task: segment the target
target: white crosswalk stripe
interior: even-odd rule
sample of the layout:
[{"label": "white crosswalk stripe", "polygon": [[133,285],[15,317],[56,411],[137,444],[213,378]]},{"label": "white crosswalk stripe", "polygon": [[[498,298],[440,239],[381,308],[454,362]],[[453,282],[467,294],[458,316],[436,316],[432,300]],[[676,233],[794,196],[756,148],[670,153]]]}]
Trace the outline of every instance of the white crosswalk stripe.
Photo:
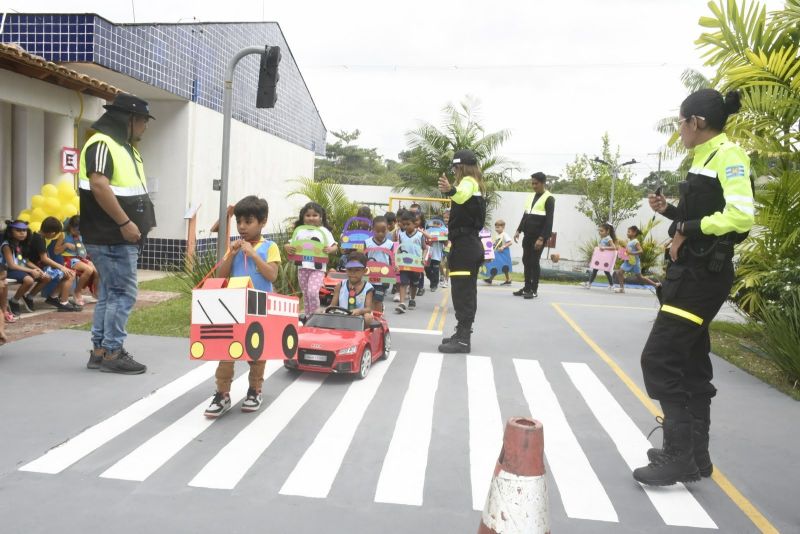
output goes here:
[{"label": "white crosswalk stripe", "polygon": [[425,478],[432,427],[434,400],[442,364],[442,355],[433,353],[420,353],[416,362],[387,453],[383,463],[375,495],[375,502],[414,505],[422,505]]},{"label": "white crosswalk stripe", "polygon": [[[454,493],[470,500],[473,510],[482,510],[502,445],[503,425],[501,406],[509,400],[498,393],[510,391],[507,385],[495,380],[495,376],[516,376],[523,396],[515,401],[527,405],[532,416],[544,422],[549,492],[557,491],[567,518],[619,523],[618,510],[628,507],[646,508],[650,502],[665,525],[715,529],[717,524],[683,485],[666,488],[644,488],[639,502],[613,502],[583,450],[558,399],[579,399],[568,405],[568,413],[582,412],[585,417],[594,417],[604,430],[609,454],[618,454],[631,469],[647,462],[645,452],[651,444],[588,364],[562,362],[561,382],[551,382],[539,362],[531,359],[493,359],[488,356],[454,356],[432,353],[404,354],[406,365],[396,363],[401,358],[393,351],[385,361],[376,362],[366,380],[349,383],[331,404],[321,427],[302,430],[316,434],[308,447],[283,451],[285,461],[295,463],[285,480],[274,480],[282,495],[321,499],[338,497],[331,489],[338,478],[353,475],[341,467],[347,464],[357,439],[375,439],[369,432],[360,431],[381,406],[370,409],[387,383],[404,388],[390,391],[400,405],[390,439],[387,431],[383,437],[389,446],[376,452],[381,460],[368,465],[377,474],[374,488],[367,489],[377,503],[423,506],[423,495],[439,487],[429,480],[428,461],[442,445],[442,436],[433,434],[434,414],[443,411],[463,424],[468,434],[467,454],[457,459],[470,479],[470,486],[451,488]],[[280,434],[284,432],[325,382],[327,375],[306,372],[293,380],[273,398],[267,397],[261,412],[231,423],[236,434],[225,436],[214,456],[181,482],[193,487],[234,490]],[[58,474],[115,439],[133,439],[120,435],[213,377],[216,362],[207,362],[26,464],[19,471]],[[160,470],[169,470],[177,455],[191,455],[195,441],[216,422],[202,416],[209,400],[204,395],[201,402],[120,458],[114,458],[99,477],[142,482]],[[461,365],[464,371],[467,405],[436,402],[439,388],[452,388],[452,381],[442,380],[443,368],[449,371]],[[245,395],[248,383],[246,372],[235,381],[231,391],[232,402],[238,404]],[[282,362],[269,360],[264,377],[268,379],[282,368]],[[552,384],[558,384],[569,391],[555,390]],[[440,398],[452,392],[444,389]],[[633,501],[636,489],[631,481]]]},{"label": "white crosswalk stripe", "polygon": [[[586,364],[578,363],[562,363],[564,368],[594,415],[612,439],[623,458],[631,469],[647,464],[646,450],[651,447],[650,443],[610,393]],[[658,512],[667,525],[685,526],[701,528],[717,528],[717,526],[682,483],[670,487],[658,488],[642,486]]]},{"label": "white crosswalk stripe", "polygon": [[545,440],[545,456],[550,467],[568,516],[574,518],[617,522],[618,518],[610,499],[591,466],[569,425],[558,401],[539,363],[534,360],[513,359],[513,362],[531,412],[539,420],[546,422]]}]

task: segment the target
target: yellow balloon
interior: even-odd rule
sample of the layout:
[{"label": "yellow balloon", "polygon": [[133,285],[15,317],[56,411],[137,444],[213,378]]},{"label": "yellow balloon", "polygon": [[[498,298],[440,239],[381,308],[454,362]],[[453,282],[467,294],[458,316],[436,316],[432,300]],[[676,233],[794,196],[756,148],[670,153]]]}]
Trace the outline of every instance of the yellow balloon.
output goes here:
[{"label": "yellow balloon", "polygon": [[55,185],[51,184],[45,184],[41,189],[41,194],[45,197],[58,197],[58,189]]},{"label": "yellow balloon", "polygon": [[31,219],[31,215],[28,213],[20,213],[17,219],[20,220],[27,222],[29,222]]},{"label": "yellow balloon", "polygon": [[30,216],[31,210],[27,209],[20,211],[20,215],[26,215]]},{"label": "yellow balloon", "polygon": [[45,199],[45,197],[41,195],[33,195],[31,199],[31,204],[32,208],[37,208],[41,207],[44,203]]},{"label": "yellow balloon", "polygon": [[53,197],[46,197],[43,208],[45,212],[49,214],[54,215],[59,211],[61,206],[61,202],[57,198]]},{"label": "yellow balloon", "polygon": [[78,209],[72,204],[67,204],[62,207],[62,212],[64,220],[65,219],[69,218],[77,214],[78,213]]},{"label": "yellow balloon", "polygon": [[31,222],[40,222],[47,217],[47,213],[40,207],[36,207],[38,208],[33,209],[31,213]]},{"label": "yellow balloon", "polygon": [[76,196],[69,202],[74,205],[77,210],[81,209],[80,208],[80,200],[78,196]]},{"label": "yellow balloon", "polygon": [[33,232],[39,232],[39,231],[41,227],[41,222],[37,221],[33,222],[29,222],[29,229]]}]

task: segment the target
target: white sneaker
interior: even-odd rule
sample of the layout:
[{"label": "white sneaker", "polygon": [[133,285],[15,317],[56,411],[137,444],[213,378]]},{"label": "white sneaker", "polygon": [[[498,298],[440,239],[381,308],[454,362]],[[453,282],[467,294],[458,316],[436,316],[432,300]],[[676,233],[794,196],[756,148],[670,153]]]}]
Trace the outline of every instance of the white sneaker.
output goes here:
[{"label": "white sneaker", "polygon": [[261,405],[262,401],[262,394],[254,389],[249,387],[246,398],[243,402],[241,406],[241,412],[253,412],[258,411]]},{"label": "white sneaker", "polygon": [[204,415],[209,418],[217,418],[219,417],[231,409],[231,400],[229,395],[218,392],[216,392],[208,408],[205,410]]},{"label": "white sneaker", "polygon": [[439,287],[444,288],[448,288],[449,286],[449,281],[446,280],[441,282]]},{"label": "white sneaker", "polygon": [[587,281],[588,282],[584,282],[580,285],[585,289],[590,289],[591,287],[591,283]]},{"label": "white sneaker", "polygon": [[400,298],[399,294],[395,294],[393,297],[393,302],[400,302]]},{"label": "white sneaker", "polygon": [[609,285],[608,288],[609,291],[615,291],[615,289],[613,285]]}]

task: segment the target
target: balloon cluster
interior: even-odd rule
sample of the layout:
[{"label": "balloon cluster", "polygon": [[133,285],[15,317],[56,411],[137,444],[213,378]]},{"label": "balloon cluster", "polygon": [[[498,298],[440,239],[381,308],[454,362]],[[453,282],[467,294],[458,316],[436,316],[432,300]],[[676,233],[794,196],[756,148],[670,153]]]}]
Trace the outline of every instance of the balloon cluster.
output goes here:
[{"label": "balloon cluster", "polygon": [[43,220],[48,217],[54,217],[60,221],[64,221],[79,213],[79,198],[75,191],[71,180],[65,179],[56,185],[48,184],[41,187],[41,194],[32,196],[30,209],[22,210],[17,218],[29,223],[29,228],[34,232],[38,232]]}]

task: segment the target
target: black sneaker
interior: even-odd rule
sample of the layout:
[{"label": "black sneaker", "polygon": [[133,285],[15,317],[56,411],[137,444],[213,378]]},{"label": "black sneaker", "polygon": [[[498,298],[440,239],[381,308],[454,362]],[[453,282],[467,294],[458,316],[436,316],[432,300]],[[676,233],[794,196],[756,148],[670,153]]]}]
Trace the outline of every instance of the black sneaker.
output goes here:
[{"label": "black sneaker", "polygon": [[471,349],[469,337],[465,338],[460,336],[453,336],[445,343],[439,345],[438,350],[441,353],[469,353]]},{"label": "black sneaker", "polygon": [[396,307],[395,308],[395,313],[402,314],[404,314],[406,312],[407,308],[406,304],[402,303],[401,303]]},{"label": "black sneaker", "polygon": [[415,300],[411,299],[408,303],[408,310],[412,310],[416,309],[416,304]]},{"label": "black sneaker", "polygon": [[525,291],[523,294],[523,298],[526,299],[532,299],[536,297],[537,296],[536,293],[535,293],[531,291]]},{"label": "black sneaker", "polygon": [[100,370],[104,372],[133,375],[134,374],[142,374],[147,370],[146,366],[135,361],[129,353],[123,348],[111,353],[106,353],[100,365]]},{"label": "black sneaker", "polygon": [[14,315],[19,316],[22,312],[21,308],[23,307],[20,304],[9,299],[8,302],[9,309]]},{"label": "black sneaker", "polygon": [[59,299],[56,297],[50,296],[45,299],[45,303],[55,307],[58,307],[60,303]]},{"label": "black sneaker", "polygon": [[437,291],[437,286],[432,286],[429,291],[432,293]]},{"label": "black sneaker", "polygon": [[82,309],[78,307],[69,302],[65,303],[57,302],[56,307],[58,312],[78,312]]},{"label": "black sneaker", "polygon": [[425,291],[424,288],[419,288],[417,292],[417,296],[421,296],[424,295]]},{"label": "black sneaker", "polygon": [[512,295],[517,296],[524,296],[524,293],[528,291],[528,290],[522,288],[518,290],[513,292]]},{"label": "black sneaker", "polygon": [[510,285],[512,284],[511,280],[509,280],[502,282],[501,286],[502,285]]},{"label": "black sneaker", "polygon": [[229,394],[225,394],[220,392],[215,392],[211,402],[207,409],[205,410],[204,415],[209,418],[215,418],[219,417],[231,409],[231,400]]},{"label": "black sneaker", "polygon": [[99,369],[106,351],[101,348],[99,349],[93,349],[89,351],[90,355],[89,360],[86,365],[87,369]]},{"label": "black sneaker", "polygon": [[35,310],[35,305],[32,297],[25,295],[27,296],[23,296],[23,300],[29,311],[31,312]]}]

